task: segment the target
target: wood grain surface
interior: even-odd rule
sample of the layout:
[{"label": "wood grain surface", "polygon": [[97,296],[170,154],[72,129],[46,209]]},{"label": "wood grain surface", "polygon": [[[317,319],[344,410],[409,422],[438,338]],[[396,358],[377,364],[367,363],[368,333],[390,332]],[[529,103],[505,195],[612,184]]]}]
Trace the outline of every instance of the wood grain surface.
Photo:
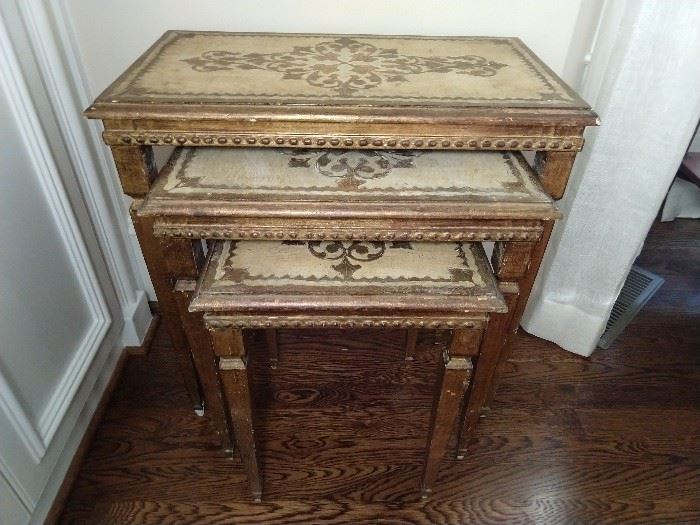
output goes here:
[{"label": "wood grain surface", "polygon": [[404,360],[404,331],[279,331],[280,352],[278,369],[270,370],[263,332],[249,333],[251,351],[258,353],[254,402],[260,416],[256,429],[266,487],[265,502],[254,504],[238,458],[231,460],[223,451],[211,420],[193,414],[164,330],[160,330],[149,356],[132,356],[98,430],[62,517],[63,524],[420,524],[695,524],[700,522],[700,279],[700,223],[689,220],[655,226],[639,262],[646,268],[661,273],[668,281],[608,351],[599,350],[589,359],[580,358],[520,332],[492,408],[476,429],[464,461],[445,458],[431,499],[419,501],[419,487],[433,390],[444,336],[421,330],[413,362]]}]

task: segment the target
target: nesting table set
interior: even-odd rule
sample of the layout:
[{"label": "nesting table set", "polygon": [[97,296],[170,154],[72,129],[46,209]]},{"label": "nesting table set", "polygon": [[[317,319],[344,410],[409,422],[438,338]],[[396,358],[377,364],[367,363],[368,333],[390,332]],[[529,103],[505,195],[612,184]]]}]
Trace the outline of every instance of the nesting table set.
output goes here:
[{"label": "nesting table set", "polygon": [[[133,198],[131,215],[185,384],[195,407],[205,407],[220,433],[224,449],[238,448],[254,499],[262,498],[263,482],[257,455],[249,360],[243,330],[265,329],[271,365],[282,368],[276,330],[315,328],[398,328],[406,330],[406,355],[410,360],[419,330],[449,330],[452,338],[443,351],[425,457],[421,494],[429,496],[455,424],[459,431],[457,456],[465,456],[469,437],[493,393],[499,371],[524,309],[558,211],[553,203],[563,195],[585,126],[598,124],[595,113],[516,38],[365,36],[168,31],[85,111],[88,117],[102,120],[124,192]],[[158,171],[152,147],[170,146],[170,160]],[[490,264],[481,243],[494,242]],[[535,152],[532,168],[521,151]]]}]

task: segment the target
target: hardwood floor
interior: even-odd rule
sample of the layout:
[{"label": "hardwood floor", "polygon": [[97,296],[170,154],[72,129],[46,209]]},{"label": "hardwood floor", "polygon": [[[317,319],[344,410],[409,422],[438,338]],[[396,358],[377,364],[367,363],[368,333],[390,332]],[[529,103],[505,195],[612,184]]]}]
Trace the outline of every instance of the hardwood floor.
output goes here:
[{"label": "hardwood floor", "polygon": [[452,524],[655,524],[700,523],[700,220],[655,225],[638,264],[667,278],[664,286],[608,351],[599,350],[588,360],[521,332],[491,412],[482,420],[468,456],[460,462],[446,457],[433,497],[424,502],[419,499],[419,485],[438,354],[435,334],[421,333],[414,361],[403,360],[403,334],[389,331],[331,331],[281,332],[280,362],[276,371],[267,368],[263,333],[255,335],[257,428],[265,482],[264,503],[252,503],[238,458],[228,459],[221,450],[211,422],[194,414],[169,353],[171,348],[162,327],[148,357],[131,356],[74,486],[61,520],[66,524]]}]

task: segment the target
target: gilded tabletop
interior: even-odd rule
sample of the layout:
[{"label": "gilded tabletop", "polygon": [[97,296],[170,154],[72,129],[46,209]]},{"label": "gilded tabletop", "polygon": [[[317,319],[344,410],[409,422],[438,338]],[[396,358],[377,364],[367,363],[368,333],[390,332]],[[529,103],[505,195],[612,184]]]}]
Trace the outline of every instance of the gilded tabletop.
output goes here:
[{"label": "gilded tabletop", "polygon": [[589,107],[516,38],[282,34],[169,31],[98,98],[97,103],[280,105],[458,107],[522,107],[575,109]]},{"label": "gilded tabletop", "polygon": [[245,148],[241,149],[213,148],[177,148],[155,185],[148,201],[219,200],[234,203],[246,200],[269,201],[307,201],[311,200],[403,202],[407,201],[438,202],[503,202],[550,203],[551,199],[544,192],[522,156],[511,152],[412,151],[284,149]]}]

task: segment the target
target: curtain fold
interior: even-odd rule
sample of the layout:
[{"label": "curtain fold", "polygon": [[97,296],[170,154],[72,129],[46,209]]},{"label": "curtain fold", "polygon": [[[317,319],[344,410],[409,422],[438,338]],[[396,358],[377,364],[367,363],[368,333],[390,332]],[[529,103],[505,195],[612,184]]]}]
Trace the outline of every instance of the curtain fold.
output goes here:
[{"label": "curtain fold", "polygon": [[559,205],[566,216],[555,228],[522,322],[527,332],[554,342],[566,350],[585,356],[592,354],[604,329],[612,307],[674,177],[700,117],[700,2],[689,0],[666,2],[643,0],[613,5],[619,15],[614,23],[602,24],[598,38],[600,49],[595,51],[582,93],[601,117],[602,126],[588,129],[585,148],[577,159],[566,195]]}]

